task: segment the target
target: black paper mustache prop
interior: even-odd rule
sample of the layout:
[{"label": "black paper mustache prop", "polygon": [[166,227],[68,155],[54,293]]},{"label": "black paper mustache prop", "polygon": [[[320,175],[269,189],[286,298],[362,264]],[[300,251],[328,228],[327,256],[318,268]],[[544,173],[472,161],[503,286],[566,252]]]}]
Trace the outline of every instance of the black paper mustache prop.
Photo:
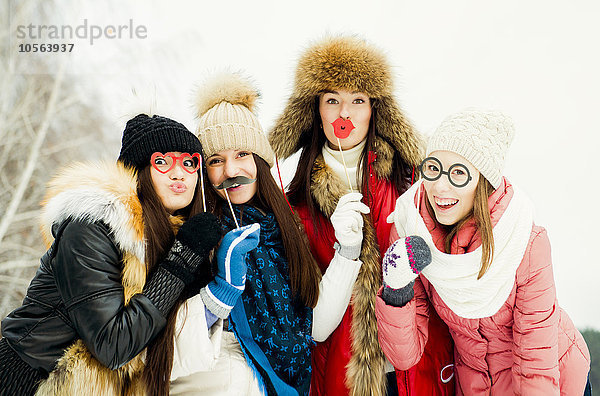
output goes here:
[{"label": "black paper mustache prop", "polygon": [[215,188],[220,190],[222,189],[226,189],[239,186],[240,185],[250,184],[256,181],[256,179],[252,179],[244,176],[238,176],[236,177],[227,179],[220,184],[219,185],[215,185]]},{"label": "black paper mustache prop", "polygon": [[220,184],[214,186],[216,189],[223,190],[225,194],[228,203],[235,223],[237,228],[239,229],[239,224],[235,216],[231,202],[231,201],[227,192],[228,188],[236,187],[241,185],[250,184],[256,181],[256,179],[252,179],[244,176],[239,176],[227,179]]}]

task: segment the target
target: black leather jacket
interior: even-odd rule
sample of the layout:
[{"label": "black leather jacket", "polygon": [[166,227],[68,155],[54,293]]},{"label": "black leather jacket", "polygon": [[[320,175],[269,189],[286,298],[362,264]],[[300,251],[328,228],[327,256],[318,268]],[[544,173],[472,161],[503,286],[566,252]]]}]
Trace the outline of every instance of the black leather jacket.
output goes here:
[{"label": "black leather jacket", "polygon": [[54,243],[41,259],[41,264],[27,291],[23,304],[2,321],[2,334],[24,361],[34,368],[51,372],[64,352],[76,339],[82,339],[89,350],[98,361],[108,368],[117,369],[141,352],[166,324],[166,320],[148,298],[142,294],[133,295],[126,307],[124,303],[124,288],[121,280],[122,254],[110,233],[108,226],[101,222],[67,221],[53,225]]}]

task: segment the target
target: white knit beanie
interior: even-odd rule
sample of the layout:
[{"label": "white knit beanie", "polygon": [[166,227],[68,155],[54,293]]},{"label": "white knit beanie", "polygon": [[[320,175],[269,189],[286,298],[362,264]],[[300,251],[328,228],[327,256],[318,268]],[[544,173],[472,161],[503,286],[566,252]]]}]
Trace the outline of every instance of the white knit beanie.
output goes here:
[{"label": "white knit beanie", "polygon": [[460,155],[468,160],[490,183],[496,189],[501,185],[502,173],[508,148],[514,136],[514,125],[511,118],[498,111],[467,109],[451,115],[442,122],[428,142],[427,151],[427,156],[438,150],[450,151]]},{"label": "white knit beanie", "polygon": [[207,158],[218,152],[231,149],[242,150],[247,150],[260,156],[272,167],[274,163],[274,154],[266,136],[254,112],[255,105],[259,95],[258,90],[246,79],[235,73],[221,73],[208,80],[203,86],[199,87],[196,104],[196,111],[199,118],[197,130],[197,134],[202,144],[204,154]]}]

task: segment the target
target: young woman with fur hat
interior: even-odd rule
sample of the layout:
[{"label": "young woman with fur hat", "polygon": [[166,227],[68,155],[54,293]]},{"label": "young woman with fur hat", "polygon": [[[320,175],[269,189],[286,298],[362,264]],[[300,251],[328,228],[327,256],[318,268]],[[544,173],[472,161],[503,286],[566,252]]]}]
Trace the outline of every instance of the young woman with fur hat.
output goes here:
[{"label": "young woman with fur hat", "polygon": [[161,362],[169,359],[165,327],[174,322],[174,306],[184,293],[184,288],[193,283],[203,286],[213,278],[205,259],[222,235],[214,214],[202,213],[201,189],[198,181],[200,144],[196,137],[182,124],[165,117],[141,114],[127,122],[123,135],[121,151],[117,162],[76,163],[66,168],[51,181],[42,209],[42,233],[49,247],[20,307],[2,321],[2,338],[0,342],[0,395],[135,395],[156,394],[154,386],[160,380]]},{"label": "young woman with fur hat", "polygon": [[[352,300],[343,316],[332,316],[334,333],[320,340],[313,354],[313,373],[311,395],[384,395],[389,384],[390,393],[394,391],[396,379],[378,344],[375,311],[375,296],[381,284],[381,258],[388,246],[391,226],[384,221],[393,210],[396,198],[410,186],[414,168],[421,162],[420,138],[398,106],[393,96],[392,72],[385,56],[376,48],[355,37],[331,37],[312,45],[301,55],[297,69],[294,89],[285,109],[270,134],[270,141],[278,158],[285,158],[300,150],[299,163],[288,194],[306,229],[313,253],[323,272],[327,268],[333,256],[338,254],[361,262],[360,271],[346,289],[339,287],[339,293],[352,294]],[[419,367],[407,372],[398,372],[396,377],[400,394],[444,394],[450,387],[436,380],[440,369],[452,361],[450,339],[445,325],[432,323],[432,331],[439,335],[428,346],[428,354]],[[350,135],[336,142],[335,123],[346,123],[351,129]],[[360,192],[349,193],[348,179],[353,191]],[[359,237],[348,235],[353,230]],[[391,371],[386,381],[386,369]]]},{"label": "young woman with fur hat", "polygon": [[545,230],[533,222],[533,209],[528,199],[501,174],[507,151],[514,134],[513,122],[500,112],[469,109],[445,118],[428,143],[427,156],[420,167],[424,180],[417,183],[398,199],[395,211],[388,220],[395,224],[392,237],[415,235],[422,237],[431,252],[430,261],[410,267],[401,257],[404,242],[393,244],[385,254],[384,285],[376,305],[380,342],[385,354],[396,367],[407,369],[419,361],[428,335],[427,323],[431,314],[437,312],[450,329],[455,345],[456,392],[460,395],[481,395],[496,394],[583,395],[590,364],[590,356],[585,342],[565,312],[558,306],[553,276],[549,240]]},{"label": "young woman with fur hat", "polygon": [[[199,358],[200,350],[192,347],[196,327],[205,325],[203,321],[186,320],[176,342],[180,354],[173,369],[172,394],[190,393],[220,395],[239,394],[308,395],[311,376],[311,353],[314,343],[312,338],[326,338],[332,330],[330,315],[342,317],[350,297],[350,293],[334,293],[332,289],[351,285],[361,264],[336,254],[323,278],[313,257],[300,221],[292,211],[269,171],[275,160],[272,150],[254,112],[258,92],[248,80],[236,74],[224,73],[212,79],[199,89],[198,113],[199,117],[198,133],[203,147],[210,187],[207,193],[210,209],[219,216],[226,230],[255,223],[260,224],[260,242],[245,256],[230,259],[231,284],[236,286],[224,297],[217,282],[211,282],[200,293],[208,310],[228,322],[222,334],[220,352],[209,365]],[[219,319],[210,331],[218,331],[222,323]],[[196,309],[188,303],[188,310]]]}]

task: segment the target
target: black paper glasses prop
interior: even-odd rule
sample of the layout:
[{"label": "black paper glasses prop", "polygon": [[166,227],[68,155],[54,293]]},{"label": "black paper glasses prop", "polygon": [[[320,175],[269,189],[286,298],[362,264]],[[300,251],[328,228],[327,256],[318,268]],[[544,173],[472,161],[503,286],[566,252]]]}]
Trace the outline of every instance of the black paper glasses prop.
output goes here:
[{"label": "black paper glasses prop", "polygon": [[[177,156],[172,152],[168,152],[164,154],[160,152],[154,152],[151,157],[151,165],[159,172],[165,174],[174,168],[178,160],[183,170],[190,174],[197,172],[200,168],[202,163],[202,159],[199,153],[194,153],[190,155],[189,153],[183,153],[179,156]],[[206,212],[206,206],[204,190],[203,176],[203,172],[200,172],[201,185],[203,208]]]},{"label": "black paper glasses prop", "polygon": [[236,228],[240,228],[234,213],[232,205],[229,197],[227,191],[228,188],[233,188],[242,185],[246,184],[250,184],[256,181],[255,179],[248,178],[244,176],[237,176],[233,178],[227,179],[220,184],[213,187],[220,190],[224,190],[226,198],[228,202],[234,221],[236,225]]},{"label": "black paper glasses prop", "polygon": [[428,181],[437,181],[444,173],[448,178],[450,183],[457,188],[465,187],[472,179],[472,178],[468,169],[465,165],[458,163],[453,164],[447,171],[444,171],[441,162],[436,157],[426,157],[419,166],[419,169],[424,179]]}]

